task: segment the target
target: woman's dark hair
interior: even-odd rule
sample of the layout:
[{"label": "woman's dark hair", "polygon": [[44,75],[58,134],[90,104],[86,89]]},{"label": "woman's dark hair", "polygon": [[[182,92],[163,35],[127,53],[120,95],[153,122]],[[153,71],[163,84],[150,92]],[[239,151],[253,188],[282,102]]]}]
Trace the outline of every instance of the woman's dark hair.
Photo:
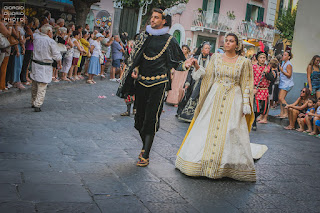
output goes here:
[{"label": "woman's dark hair", "polygon": [[162,19],[165,19],[166,21],[167,22],[163,25],[166,26],[171,27],[172,23],[172,19],[170,15],[164,13],[164,9],[160,8],[155,8],[152,10],[152,14],[154,12],[160,13],[162,15]]},{"label": "woman's dark hair", "polygon": [[188,49],[189,53],[191,51],[188,45],[182,45],[182,48],[181,49],[185,48],[184,47]]},{"label": "woman's dark hair", "polygon": [[78,31],[74,31],[73,33],[73,37],[74,37],[80,34]]},{"label": "woman's dark hair", "polygon": [[280,64],[282,62],[282,58],[281,54],[278,54],[276,57],[276,58]]},{"label": "woman's dark hair", "polygon": [[[234,33],[230,33],[226,36],[233,36],[235,39],[237,45],[239,45],[239,40],[237,36],[237,35],[234,34]],[[239,55],[241,55],[243,51],[243,45],[240,51],[239,49],[238,52],[236,49],[236,54]]]},{"label": "woman's dark hair", "polygon": [[256,54],[253,54],[251,58],[252,61],[253,59],[254,58],[257,60]]},{"label": "woman's dark hair", "polygon": [[275,58],[274,58],[270,60],[270,64],[271,68],[277,68],[279,63],[277,59]]},{"label": "woman's dark hair", "polygon": [[318,57],[319,59],[320,57],[319,55],[317,55],[313,56],[313,57],[309,64],[310,66],[314,66],[315,61]]},{"label": "woman's dark hair", "polygon": [[287,52],[289,54],[290,58],[289,60],[290,60],[294,57],[293,56],[292,52],[287,50],[288,51],[284,51]]},{"label": "woman's dark hair", "polygon": [[318,103],[317,102],[317,99],[313,98],[309,98],[309,101],[310,99],[313,103],[314,104]]},{"label": "woman's dark hair", "polygon": [[88,34],[88,32],[84,30],[83,29],[82,34],[83,36]]},{"label": "woman's dark hair", "polygon": [[308,99],[311,93],[309,89],[309,88],[306,87],[302,89],[301,91],[304,89],[305,89],[305,91],[306,97],[305,95],[306,99]]}]

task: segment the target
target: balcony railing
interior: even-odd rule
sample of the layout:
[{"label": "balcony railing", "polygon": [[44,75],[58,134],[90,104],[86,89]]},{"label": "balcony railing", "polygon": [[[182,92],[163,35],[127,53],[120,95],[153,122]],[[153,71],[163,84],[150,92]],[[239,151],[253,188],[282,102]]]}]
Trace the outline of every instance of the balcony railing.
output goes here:
[{"label": "balcony railing", "polygon": [[254,22],[246,22],[242,21],[238,26],[238,27],[237,31],[244,37],[248,39],[253,39],[262,40],[270,42],[273,42],[275,33],[275,29],[271,29],[266,26],[262,27],[263,26],[259,26]]},{"label": "balcony railing", "polygon": [[207,29],[212,30],[225,32],[231,30],[236,26],[236,22],[234,20],[230,20],[227,16],[224,16],[224,15],[206,11],[199,12],[197,9],[195,12],[194,10],[194,18],[192,24],[192,28],[195,30],[200,30]]},{"label": "balcony railing", "polygon": [[226,15],[218,14],[206,11],[199,12],[197,9],[194,13],[194,18],[192,24],[191,30],[196,31],[200,30],[203,31],[205,30],[221,32],[226,32],[231,30],[239,32],[245,39],[253,39],[262,40],[270,42],[273,42],[275,31],[274,29],[270,29],[266,27],[257,26],[255,22],[247,22],[243,21],[239,23],[236,19],[232,20]]}]

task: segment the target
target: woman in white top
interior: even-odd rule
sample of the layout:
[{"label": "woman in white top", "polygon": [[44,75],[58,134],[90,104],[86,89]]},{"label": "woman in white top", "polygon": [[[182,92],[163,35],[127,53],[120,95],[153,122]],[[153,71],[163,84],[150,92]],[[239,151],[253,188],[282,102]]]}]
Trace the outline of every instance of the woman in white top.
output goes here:
[{"label": "woman in white top", "polygon": [[78,66],[77,68],[78,61],[82,52],[85,52],[82,46],[81,46],[79,41],[81,37],[81,35],[78,31],[74,31],[73,34],[74,39],[73,37],[71,40],[74,45],[73,47],[74,49],[72,63],[71,67],[69,71],[69,79],[74,80],[80,80],[77,75]]},{"label": "woman in white top", "polygon": [[104,37],[101,33],[97,33],[99,34],[96,34],[96,40],[94,40],[90,43],[91,45],[90,49],[91,55],[88,71],[89,77],[86,83],[93,84],[97,82],[93,81],[93,76],[99,74],[101,70],[100,58],[101,52],[101,46],[100,42],[104,39]]},{"label": "woman in white top", "polygon": [[292,65],[290,61],[293,57],[292,53],[289,51],[285,51],[287,52],[284,52],[282,59],[283,60],[282,65],[280,68],[281,74],[280,72],[280,77],[279,90],[280,88],[279,95],[279,100],[281,108],[280,116],[280,118],[287,118],[288,116],[288,110],[285,108],[287,104],[285,98],[288,93],[292,88],[294,86],[293,77],[293,69]]}]

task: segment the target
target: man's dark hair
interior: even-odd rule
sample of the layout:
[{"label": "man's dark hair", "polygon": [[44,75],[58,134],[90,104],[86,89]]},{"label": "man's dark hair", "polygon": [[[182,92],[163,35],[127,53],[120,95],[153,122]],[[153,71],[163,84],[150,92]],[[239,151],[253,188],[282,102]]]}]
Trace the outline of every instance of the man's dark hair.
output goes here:
[{"label": "man's dark hair", "polygon": [[73,37],[74,37],[80,34],[80,32],[76,30],[76,31],[73,32]]},{"label": "man's dark hair", "polygon": [[166,21],[167,22],[163,25],[166,26],[171,27],[172,23],[172,19],[170,15],[164,13],[164,8],[155,8],[152,10],[152,14],[154,12],[160,13],[162,15],[162,19],[165,19]]}]

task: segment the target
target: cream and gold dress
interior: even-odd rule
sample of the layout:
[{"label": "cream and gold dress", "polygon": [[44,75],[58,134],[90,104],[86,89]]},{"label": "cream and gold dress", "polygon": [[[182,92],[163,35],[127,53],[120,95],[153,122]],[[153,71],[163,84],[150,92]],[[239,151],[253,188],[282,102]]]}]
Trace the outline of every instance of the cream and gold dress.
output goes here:
[{"label": "cream and gold dress", "polygon": [[200,93],[199,103],[194,116],[184,140],[178,152],[176,162],[176,167],[183,173],[189,176],[204,176],[215,179],[224,177],[228,177],[242,181],[256,181],[256,174],[253,159],[259,159],[267,149],[266,145],[250,144],[249,132],[254,118],[254,114],[252,110],[253,102],[253,74],[251,62],[240,55],[235,63],[225,62],[222,58],[222,54],[214,54],[211,58],[210,62],[206,69],[200,68],[197,72],[198,77],[203,77]]}]

